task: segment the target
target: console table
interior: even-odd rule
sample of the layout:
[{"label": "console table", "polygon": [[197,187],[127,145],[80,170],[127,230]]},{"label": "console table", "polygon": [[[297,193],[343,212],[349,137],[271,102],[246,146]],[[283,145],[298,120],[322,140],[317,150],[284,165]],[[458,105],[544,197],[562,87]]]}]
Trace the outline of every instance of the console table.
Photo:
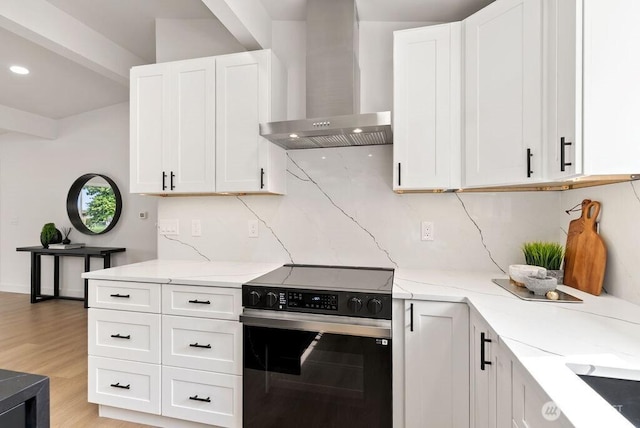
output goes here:
[{"label": "console table", "polygon": [[16,428],[23,427],[50,427],[50,392],[49,377],[0,369],[0,426]]},{"label": "console table", "polygon": [[[83,300],[85,309],[88,307],[88,279],[84,279],[84,298],[79,298],[59,295],[59,281],[60,257],[84,257],[84,272],[90,272],[90,258],[103,258],[103,266],[105,269],[111,267],[111,254],[126,251],[126,248],[118,247],[88,247],[69,249],[50,249],[39,246],[32,247],[20,247],[15,250],[31,253],[31,303],[37,303],[45,300],[56,299]],[[41,290],[41,255],[54,256],[54,295],[42,295]]]}]

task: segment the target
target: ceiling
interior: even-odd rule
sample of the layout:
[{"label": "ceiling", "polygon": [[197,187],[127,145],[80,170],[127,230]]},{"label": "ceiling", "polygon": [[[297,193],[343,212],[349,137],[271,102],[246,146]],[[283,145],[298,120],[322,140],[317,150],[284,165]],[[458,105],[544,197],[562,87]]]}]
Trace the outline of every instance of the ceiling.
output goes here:
[{"label": "ceiling", "polygon": [[[225,4],[234,0],[32,0],[25,2],[18,0],[0,0],[0,133],[8,130],[51,138],[56,138],[55,128],[58,119],[128,100],[128,70],[131,66],[155,62],[155,20],[161,18],[182,20],[195,19],[216,19],[212,10],[224,10]],[[356,0],[360,21],[448,22],[464,18],[493,0]],[[306,0],[250,0],[263,3],[266,19],[304,21],[306,17]],[[32,71],[28,76],[15,75],[8,70],[9,65],[24,65]],[[38,122],[37,132],[28,124]],[[42,133],[41,125],[50,130]],[[220,12],[220,21],[226,25]]]}]

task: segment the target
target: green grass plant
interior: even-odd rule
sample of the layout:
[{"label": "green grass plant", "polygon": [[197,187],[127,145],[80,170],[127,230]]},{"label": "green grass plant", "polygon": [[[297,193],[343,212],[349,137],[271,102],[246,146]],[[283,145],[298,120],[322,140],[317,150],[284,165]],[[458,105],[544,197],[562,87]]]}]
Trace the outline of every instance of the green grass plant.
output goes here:
[{"label": "green grass plant", "polygon": [[530,265],[543,267],[549,270],[559,270],[563,260],[564,252],[563,246],[557,243],[551,242],[534,241],[525,243],[522,248],[525,258],[526,264]]}]

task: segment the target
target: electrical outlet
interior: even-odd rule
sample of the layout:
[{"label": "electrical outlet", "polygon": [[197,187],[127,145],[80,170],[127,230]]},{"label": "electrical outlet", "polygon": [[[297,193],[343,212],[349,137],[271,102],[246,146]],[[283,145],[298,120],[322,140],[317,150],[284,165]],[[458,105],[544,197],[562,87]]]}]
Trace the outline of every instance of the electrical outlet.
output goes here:
[{"label": "electrical outlet", "polygon": [[162,219],[158,221],[158,230],[161,235],[179,235],[179,219]]},{"label": "electrical outlet", "polygon": [[193,219],[192,221],[192,225],[191,234],[193,237],[198,237],[202,236],[201,220],[197,219]]},{"label": "electrical outlet", "polygon": [[258,220],[249,220],[248,223],[248,237],[253,238],[257,238],[259,235],[259,227]]},{"label": "electrical outlet", "polygon": [[424,241],[433,241],[434,239],[434,223],[429,221],[422,221],[421,224],[421,240]]}]

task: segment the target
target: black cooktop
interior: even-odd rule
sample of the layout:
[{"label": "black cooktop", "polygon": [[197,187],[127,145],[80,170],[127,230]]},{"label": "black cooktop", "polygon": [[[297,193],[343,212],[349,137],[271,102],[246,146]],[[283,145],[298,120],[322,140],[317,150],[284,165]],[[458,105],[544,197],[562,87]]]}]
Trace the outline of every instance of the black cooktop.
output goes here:
[{"label": "black cooktop", "polygon": [[355,267],[341,266],[287,264],[249,282],[245,284],[251,286],[283,287],[287,288],[367,292],[391,294],[394,270],[389,268]]}]

